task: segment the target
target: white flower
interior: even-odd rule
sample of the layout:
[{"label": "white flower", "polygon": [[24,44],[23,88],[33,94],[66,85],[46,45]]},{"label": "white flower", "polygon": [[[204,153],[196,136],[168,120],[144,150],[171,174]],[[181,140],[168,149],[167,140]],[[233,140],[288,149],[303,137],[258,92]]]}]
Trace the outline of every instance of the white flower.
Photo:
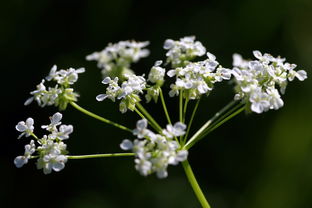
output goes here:
[{"label": "white flower", "polygon": [[138,61],[142,58],[149,56],[149,50],[144,48],[150,43],[147,41],[143,42],[127,41],[121,41],[114,44],[110,43],[106,48],[99,52],[95,52],[87,56],[86,59],[90,61],[93,60],[98,62],[97,66],[102,69],[103,76],[121,77],[125,74],[134,74],[130,68],[130,64]]},{"label": "white flower", "polygon": [[189,36],[187,37],[182,38],[178,41],[175,41],[171,39],[167,39],[164,44],[164,50],[168,50],[166,54],[167,58],[167,62],[172,64],[173,67],[180,66],[182,66],[186,64],[191,60],[197,56],[202,56],[205,54],[206,50],[204,46],[198,41],[195,41],[195,37],[193,36]]},{"label": "white flower", "polygon": [[22,132],[19,136],[18,138],[19,140],[22,136],[26,135],[24,136],[29,137],[33,132],[34,128],[33,124],[34,126],[34,120],[31,118],[29,118],[25,121],[27,122],[21,121],[15,126],[15,127],[17,131]]},{"label": "white flower", "polygon": [[166,137],[171,138],[175,136],[181,136],[185,134],[186,125],[180,122],[176,122],[173,127],[171,124],[169,124],[167,125],[165,130],[163,130],[163,133]]},{"label": "white flower", "polygon": [[268,97],[269,95],[270,109],[274,109],[276,110],[282,107],[283,107],[284,103],[278,91],[279,90],[277,90],[273,88],[268,88],[267,91]]},{"label": "white flower", "polygon": [[292,81],[296,76],[301,81],[307,78],[307,74],[305,70],[295,71],[296,64],[284,63],[286,59],[285,58],[277,57],[276,58],[271,55],[266,53],[262,55],[261,51],[253,51],[254,56],[259,60],[244,61],[241,56],[237,54],[233,54],[233,63],[234,67],[232,73],[235,79],[236,85],[235,89],[236,91],[235,99],[237,100],[242,99],[243,101],[251,104],[251,110],[257,113],[261,113],[273,108],[276,110],[282,107],[284,103],[278,91],[278,90],[284,95],[288,81]]},{"label": "white flower", "polygon": [[160,66],[162,62],[163,61],[157,61],[151,69],[149,74],[148,77],[148,81],[153,82],[151,83],[155,83],[159,86],[161,86],[163,84],[164,80],[165,73],[165,69],[161,67]]},{"label": "white flower", "polygon": [[18,156],[14,159],[14,163],[18,169],[19,168],[23,166],[23,165],[28,163],[28,160],[35,151],[36,149],[35,145],[34,140],[31,140],[30,144],[25,145],[25,152],[23,156]]},{"label": "white flower", "polygon": [[131,150],[133,148],[133,144],[132,141],[131,141],[127,139],[125,139],[125,141],[124,139],[120,145],[120,148],[123,150]]},{"label": "white flower", "polygon": [[57,72],[57,67],[55,64],[51,69],[49,74],[46,78],[47,81],[55,80],[58,84],[63,85],[71,85],[75,83],[78,79],[78,74],[80,73],[84,73],[86,69],[82,68],[77,69],[71,68],[70,68],[66,70],[62,69],[58,71]]},{"label": "white flower", "polygon": [[249,100],[250,100],[251,104],[251,110],[259,114],[266,111],[270,108],[270,102],[268,100],[268,96],[267,94],[262,92],[259,90],[253,92],[252,93]]},{"label": "white flower", "polygon": [[28,105],[34,100],[36,100],[39,106],[40,104],[41,106],[41,100],[42,96],[46,93],[46,88],[44,84],[45,80],[43,79],[40,84],[36,85],[37,89],[31,92],[32,97],[28,98],[25,102],[24,105]]},{"label": "white flower", "polygon": [[102,101],[107,98],[111,99],[114,103],[115,101],[116,96],[117,98],[119,91],[120,93],[120,86],[118,84],[118,77],[116,77],[112,80],[110,77],[106,77],[102,82],[103,84],[107,84],[109,85],[106,89],[106,94],[99,94],[96,98],[97,101]]},{"label": "white flower", "polygon": [[51,117],[50,118],[51,123],[48,125],[42,125],[41,128],[46,129],[48,131],[52,132],[57,131],[57,126],[61,124],[62,114],[58,112],[56,113]]},{"label": "white flower", "polygon": [[71,125],[62,125],[60,126],[58,132],[57,130],[52,132],[51,137],[52,138],[57,138],[61,140],[65,140],[69,138],[69,133],[70,135],[73,131],[73,126]]},{"label": "white flower", "polygon": [[51,154],[47,154],[42,158],[39,159],[37,163],[37,168],[39,169],[43,169],[44,174],[48,174],[52,172],[52,170],[56,171],[57,172],[61,171],[65,166],[65,164],[67,161],[67,157],[64,155]]},{"label": "white flower", "polygon": [[138,121],[137,120],[136,129],[133,130],[133,135],[135,135],[139,138],[143,138],[149,134],[149,130],[147,128],[147,124],[148,124],[146,119],[142,119]]},{"label": "white flower", "polygon": [[187,150],[181,150],[178,142],[172,140],[173,135],[177,136],[184,135],[186,126],[178,121],[174,126],[170,125],[167,125],[167,129],[163,131],[165,135],[155,134],[147,128],[147,120],[143,119],[137,122],[137,126],[135,130],[133,130],[133,134],[137,136],[138,139],[135,139],[133,142],[127,139],[123,140],[120,145],[121,149],[125,150],[129,150],[131,149],[134,154],[135,152],[135,168],[139,171],[141,175],[146,176],[155,172],[158,178],[164,178],[168,176],[167,169],[168,165],[176,165],[180,162],[186,160],[188,154]]}]

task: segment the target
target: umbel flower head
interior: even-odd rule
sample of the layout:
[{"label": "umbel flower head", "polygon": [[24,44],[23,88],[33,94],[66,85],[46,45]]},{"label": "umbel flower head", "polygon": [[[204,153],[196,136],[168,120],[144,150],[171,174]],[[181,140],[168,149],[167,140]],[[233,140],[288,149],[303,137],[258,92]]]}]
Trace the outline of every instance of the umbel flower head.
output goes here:
[{"label": "umbel flower head", "polygon": [[208,52],[207,55],[208,58],[206,60],[197,62],[189,62],[186,66],[182,67],[178,67],[174,69],[169,70],[166,74],[170,77],[175,77],[176,79],[175,83],[170,85],[171,90],[168,94],[172,97],[178,95],[182,92],[184,97],[191,100],[195,99],[199,99],[203,94],[209,95],[209,94],[213,88],[214,83],[223,81],[224,80],[229,80],[231,77],[231,70],[224,68],[216,61],[216,57],[212,54]]},{"label": "umbel flower head", "polygon": [[196,57],[203,56],[206,52],[206,50],[202,43],[198,41],[195,41],[195,36],[189,36],[181,38],[179,41],[177,41],[171,39],[167,39],[164,44],[163,49],[168,50],[166,54],[167,58],[167,63],[171,63],[172,67],[182,67],[186,65],[192,60]]},{"label": "umbel flower head", "polygon": [[293,81],[295,77],[302,81],[307,78],[307,73],[303,70],[295,71],[296,65],[287,63],[285,58],[277,57],[276,58],[271,55],[266,53],[262,55],[261,51],[252,51],[257,60],[246,61],[238,54],[233,54],[233,63],[234,67],[232,71],[236,85],[235,88],[236,94],[234,99],[240,100],[250,106],[250,110],[257,113],[261,113],[273,109],[277,110],[285,104],[281,98],[280,93],[284,94],[289,81]]},{"label": "umbel flower head", "polygon": [[119,87],[118,81],[118,77],[115,77],[113,80],[109,77],[107,77],[101,82],[109,86],[106,89],[106,93],[104,94],[99,94],[96,98],[97,101],[102,101],[108,98],[114,102],[115,102],[116,99],[121,100],[119,106],[120,111],[123,113],[127,112],[128,109],[132,111],[135,109],[135,104],[141,100],[138,94],[142,94],[144,89],[146,88],[146,81],[144,77],[142,76],[137,76],[133,74],[132,75],[128,74],[125,75],[126,81],[121,82],[123,83]]},{"label": "umbel flower head", "polygon": [[[75,69],[73,68],[66,69],[68,70],[61,69],[57,71],[57,67],[55,64],[51,69],[49,74],[46,78],[41,81],[41,83],[37,85],[37,89],[29,93],[33,95],[23,104],[28,105],[35,100],[38,104],[38,105],[42,107],[54,105],[58,107],[61,110],[65,110],[69,102],[77,101],[78,94],[70,86],[77,82],[78,78],[78,74],[85,72],[84,68]],[[45,81],[53,81],[57,83],[54,87],[45,87]]]},{"label": "umbel flower head", "polygon": [[123,140],[120,146],[123,150],[132,150],[135,154],[135,167],[142,175],[146,176],[155,172],[158,178],[164,178],[168,176],[167,169],[168,165],[176,165],[181,162],[187,159],[188,151],[182,149],[179,143],[172,138],[180,136],[185,135],[185,124],[178,122],[173,126],[171,125],[167,125],[167,129],[163,130],[163,134],[154,134],[151,130],[147,129],[147,119],[142,119],[137,122],[137,127],[133,130],[133,134],[138,137],[133,142],[127,139]]},{"label": "umbel flower head", "polygon": [[121,41],[114,44],[110,43],[106,48],[99,52],[95,52],[87,56],[86,59],[89,61],[93,60],[98,62],[97,65],[102,70],[103,78],[108,76],[113,78],[117,77],[122,80],[125,78],[124,75],[130,75],[134,74],[133,70],[130,67],[132,63],[136,63],[142,58],[149,56],[149,50],[145,48],[150,43],[147,41],[143,42],[129,41]]},{"label": "umbel flower head", "polygon": [[[51,123],[47,125],[43,125],[42,128],[48,130],[49,134],[44,136],[40,139],[32,133],[34,129],[33,124],[34,123],[32,118],[28,118],[26,121],[28,124],[27,128],[23,126],[25,122],[20,121],[16,127],[19,132],[23,132],[19,137],[23,136],[23,135],[27,136],[31,135],[37,140],[31,140],[29,144],[25,145],[25,150],[24,155],[18,156],[14,159],[14,164],[19,168],[28,163],[28,160],[32,158],[37,158],[37,169],[43,169],[44,174],[49,174],[53,170],[57,172],[63,169],[67,160],[66,153],[67,155],[66,144],[62,141],[69,138],[69,136],[73,131],[73,125],[61,125],[62,114],[57,112],[49,118]],[[33,156],[34,153],[38,153],[37,154]]]}]

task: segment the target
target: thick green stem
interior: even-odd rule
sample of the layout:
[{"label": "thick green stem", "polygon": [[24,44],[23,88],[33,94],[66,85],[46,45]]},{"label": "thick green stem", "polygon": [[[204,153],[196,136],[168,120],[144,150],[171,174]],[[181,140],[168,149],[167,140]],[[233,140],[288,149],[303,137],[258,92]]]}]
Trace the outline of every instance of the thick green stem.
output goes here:
[{"label": "thick green stem", "polygon": [[182,162],[183,167],[186,175],[191,186],[198,200],[203,208],[210,208],[210,206],[203,193],[196,179],[189,163],[188,160],[186,160]]},{"label": "thick green stem", "polygon": [[97,158],[114,157],[122,157],[133,156],[136,154],[132,153],[110,153],[108,154],[99,154],[83,155],[67,155],[66,157],[69,159],[84,159]]},{"label": "thick green stem", "polygon": [[130,132],[132,132],[132,130],[124,126],[117,123],[111,121],[107,119],[97,115],[81,107],[76,103],[74,102],[70,102],[71,105],[76,109],[87,115],[103,122],[114,126],[120,129]]},{"label": "thick green stem", "polygon": [[197,110],[199,105],[200,99],[198,99],[193,110],[190,120],[188,124],[187,130],[183,140],[183,145],[184,145],[188,137],[191,126]]},{"label": "thick green stem", "polygon": [[136,105],[138,108],[151,123],[153,123],[153,124],[157,130],[157,131],[161,132],[162,130],[162,128],[160,126],[154,119],[147,111],[140,103],[136,103]]},{"label": "thick green stem", "polygon": [[168,124],[172,124],[171,121],[168,111],[166,105],[162,91],[161,87],[160,89],[159,87],[159,92],[163,108],[168,122],[170,123]]}]

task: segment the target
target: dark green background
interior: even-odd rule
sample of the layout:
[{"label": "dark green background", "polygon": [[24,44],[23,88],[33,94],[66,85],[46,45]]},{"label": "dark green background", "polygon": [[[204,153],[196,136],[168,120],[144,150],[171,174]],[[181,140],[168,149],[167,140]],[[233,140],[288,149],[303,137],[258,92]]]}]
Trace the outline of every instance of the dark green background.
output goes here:
[{"label": "dark green background", "polygon": [[[45,0],[39,1],[12,0],[0,2],[1,104],[1,123],[0,194],[0,207],[66,207],[70,208],[117,207],[142,207],[187,208],[200,207],[180,167],[169,167],[169,178],[160,181],[154,176],[142,177],[134,170],[132,158],[113,158],[76,161],[69,161],[62,172],[46,175],[37,170],[33,161],[20,169],[14,168],[13,158],[23,153],[24,146],[29,140],[25,138],[17,141],[18,134],[14,128],[17,122],[31,116],[35,119],[35,124],[38,134],[42,133],[39,125],[48,123],[48,117],[58,110],[53,107],[40,109],[36,104],[24,107],[23,103],[28,98],[28,94],[48,73],[54,63],[61,68],[86,66],[86,73],[82,74],[75,88],[81,95],[79,104],[99,114],[133,128],[138,117],[133,113],[119,114],[117,106],[109,101],[98,103],[94,97],[105,89],[101,82],[100,70],[96,68],[96,64],[85,60],[86,55],[103,48],[110,42],[130,39],[151,41],[151,56],[132,66],[138,74],[146,73],[155,61],[165,57],[162,45],[166,38],[176,39],[188,35],[195,35],[218,60],[225,67],[231,67],[232,53],[240,53],[247,58],[251,58],[254,49],[286,57],[288,61],[307,71],[310,77],[312,64],[312,0],[273,0],[251,1],[244,0],[174,1],[145,1],[117,0],[111,1]],[[303,82],[295,81],[289,85],[284,97],[285,105],[282,109],[259,115],[240,115],[216,130],[192,149],[188,158],[209,201],[214,208],[310,208],[312,204],[312,132],[311,119],[312,113],[311,78]],[[133,138],[128,134],[94,120],[69,107],[64,114],[64,124],[74,124],[75,129],[67,143],[70,154],[79,154],[119,152],[119,143],[125,138]],[[215,112],[233,98],[232,86],[218,84],[212,94],[201,103],[200,110],[194,126],[198,127]],[[149,105],[152,114],[165,126],[165,121],[160,105]],[[177,119],[176,101],[172,101],[170,105],[172,116]]]}]

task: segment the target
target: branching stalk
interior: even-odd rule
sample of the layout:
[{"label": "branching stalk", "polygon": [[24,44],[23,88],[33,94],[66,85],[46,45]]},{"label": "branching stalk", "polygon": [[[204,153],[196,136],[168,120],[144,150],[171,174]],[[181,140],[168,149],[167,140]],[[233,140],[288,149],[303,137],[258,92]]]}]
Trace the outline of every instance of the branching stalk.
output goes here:
[{"label": "branching stalk", "polygon": [[103,122],[111,125],[123,130],[130,132],[132,132],[132,130],[124,126],[114,122],[102,117],[95,114],[83,108],[76,103],[74,102],[70,102],[71,105],[76,109],[87,115]]}]

